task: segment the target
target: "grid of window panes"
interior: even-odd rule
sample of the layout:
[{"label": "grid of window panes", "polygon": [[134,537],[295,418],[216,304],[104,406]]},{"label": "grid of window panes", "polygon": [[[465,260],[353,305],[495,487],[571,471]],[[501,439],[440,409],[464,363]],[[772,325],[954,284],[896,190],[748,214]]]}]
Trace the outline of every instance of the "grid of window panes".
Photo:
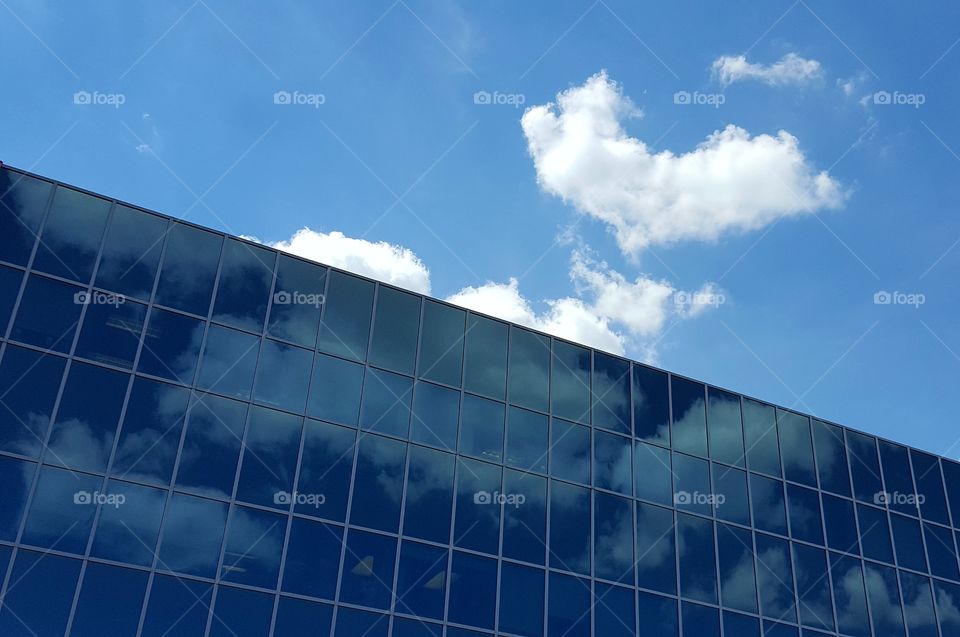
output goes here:
[{"label": "grid of window panes", "polygon": [[0,635],[442,636],[757,636],[944,637],[960,634],[960,577],[956,544],[960,522],[960,464],[956,463],[194,226],[9,170],[0,170],[0,571]]}]

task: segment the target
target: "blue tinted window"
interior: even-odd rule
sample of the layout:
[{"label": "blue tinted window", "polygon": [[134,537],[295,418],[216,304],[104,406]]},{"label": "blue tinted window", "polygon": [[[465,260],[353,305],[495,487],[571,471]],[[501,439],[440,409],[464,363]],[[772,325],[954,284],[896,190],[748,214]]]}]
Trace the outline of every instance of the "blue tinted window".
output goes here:
[{"label": "blue tinted window", "polygon": [[233,326],[259,333],[263,328],[272,283],[274,266],[276,255],[268,250],[229,237],[224,247],[220,273],[212,316],[214,320]]},{"label": "blue tinted window", "polygon": [[212,578],[216,574],[217,564],[227,517],[227,504],[175,493],[172,499],[165,517],[163,537],[158,558],[158,568]]},{"label": "blue tinted window", "polygon": [[515,327],[511,327],[510,363],[509,368],[510,402],[522,406],[541,411],[547,411],[549,388],[550,343],[547,337]]},{"label": "blue tinted window", "polygon": [[369,368],[364,386],[360,423],[362,428],[373,431],[401,437],[407,437],[409,429],[411,400],[414,382],[409,377]]},{"label": "blue tinted window", "polygon": [[212,595],[212,586],[197,581],[158,574],[153,580],[142,632],[142,637],[164,637],[175,634],[179,637],[203,637],[207,622]]},{"label": "blue tinted window", "polygon": [[564,529],[564,533],[553,533],[550,538],[549,553],[551,567],[588,575],[590,571],[591,528],[590,519],[590,490],[552,480],[550,499],[550,523],[552,528]]},{"label": "blue tinted window", "polygon": [[317,349],[356,360],[364,360],[366,357],[373,304],[374,283],[344,273],[330,271],[324,311],[317,343]]},{"label": "blue tinted window", "polygon": [[915,478],[917,494],[924,497],[918,499],[921,515],[924,519],[943,524],[950,523],[939,462],[935,456],[917,451],[911,450],[910,454]]},{"label": "blue tinted window", "polygon": [[389,619],[387,615],[339,607],[337,615],[335,637],[354,637],[360,635],[367,637],[387,637],[389,625]]},{"label": "blue tinted window", "polygon": [[413,404],[413,414],[411,426],[411,440],[456,451],[459,412],[460,392],[429,383],[420,382],[415,385]]},{"label": "blue tinted window", "polygon": [[294,517],[291,522],[290,534],[283,574],[282,590],[293,593],[329,599],[334,599],[341,553],[343,532],[341,527]]},{"label": "blue tinted window", "polygon": [[227,498],[232,494],[247,412],[245,404],[208,394],[199,394],[190,410],[186,433],[184,437],[177,474],[177,487],[191,489],[212,497]]},{"label": "blue tinted window", "polygon": [[311,351],[286,345],[267,339],[262,344],[258,369],[253,395],[256,401],[275,407],[299,413],[304,412],[313,356]]},{"label": "blue tinted window", "polygon": [[506,464],[525,470],[547,472],[547,449],[548,427],[547,416],[515,407],[511,407],[509,411],[506,459]]},{"label": "blue tinted window", "polygon": [[890,536],[890,530],[886,511],[859,504],[856,506],[864,558],[865,557],[886,562],[893,563],[893,553]]},{"label": "blue tinted window", "polygon": [[183,388],[143,378],[135,378],[120,432],[111,473],[124,477],[165,484],[170,483],[184,419],[189,399],[189,391]]},{"label": "blue tinted window", "polygon": [[410,375],[414,373],[420,313],[420,297],[384,286],[380,286],[378,295],[370,357],[370,363]]},{"label": "blue tinted window", "polygon": [[3,407],[0,411],[0,450],[33,457],[39,456],[46,434],[65,365],[65,359],[8,345],[0,363],[0,401]]},{"label": "blue tinted window", "polygon": [[32,268],[87,284],[91,278],[110,208],[110,201],[64,187],[58,187],[42,231]]},{"label": "blue tinted window", "polygon": [[957,634],[960,630],[960,614],[952,612],[952,609],[960,608],[960,586],[934,580],[935,595],[938,611],[938,616],[941,632],[943,636]]},{"label": "blue tinted window", "polygon": [[947,460],[942,460],[942,467],[946,486],[950,509],[954,522],[954,526],[960,526],[960,464]]},{"label": "blue tinted window", "polygon": [[897,561],[898,566],[926,572],[926,560],[924,553],[920,524],[917,520],[891,513],[890,518]]},{"label": "blue tinted window", "polygon": [[538,564],[544,564],[546,528],[546,515],[547,479],[535,475],[505,469],[503,493],[507,496],[504,502],[503,556]]},{"label": "blue tinted window", "polygon": [[851,635],[855,637],[870,637],[868,613],[866,603],[864,584],[861,562],[855,559],[830,553],[834,600],[835,602],[838,629],[845,634]]},{"label": "blue tinted window", "polygon": [[717,527],[717,539],[719,559],[719,572],[720,592],[722,603],[726,607],[753,613],[758,613],[757,597],[752,540],[750,531],[720,523]]},{"label": "blue tinted window", "polygon": [[347,540],[340,594],[340,600],[379,608],[387,608],[390,602],[397,545],[395,538],[354,530],[350,530]]},{"label": "blue tinted window", "polygon": [[859,542],[853,502],[823,493],[822,499],[824,523],[826,534],[827,546],[832,549],[857,554],[859,553]]},{"label": "blue tinted window", "polygon": [[456,514],[454,534],[454,544],[461,547],[496,554],[498,549],[500,521],[500,506],[494,503],[494,494],[501,491],[501,467],[466,459],[458,459],[458,465]]},{"label": "blue tinted window", "polygon": [[272,589],[276,588],[287,520],[285,516],[235,505],[231,513],[226,535],[224,554],[220,575],[223,580]]},{"label": "blue tinted window", "polygon": [[684,635],[694,635],[697,637],[720,637],[719,615],[716,609],[703,606],[687,602],[681,602],[682,622],[684,629]]},{"label": "blue tinted window", "polygon": [[724,634],[739,637],[759,637],[760,633],[760,624],[758,619],[735,613],[724,611],[722,616],[723,622]]},{"label": "blue tinted window", "polygon": [[777,422],[784,475],[788,479],[813,487],[817,486],[809,419],[805,416],[777,409]]},{"label": "blue tinted window", "polygon": [[661,371],[639,365],[633,365],[632,388],[634,435],[643,440],[666,446],[670,444],[668,375]]},{"label": "blue tinted window", "polygon": [[271,336],[282,339],[310,348],[315,346],[323,301],[326,278],[326,268],[281,253],[277,265],[277,272],[267,329],[267,333]]},{"label": "blue tinted window", "polygon": [[676,576],[674,526],[673,512],[667,509],[637,502],[637,537],[636,548],[638,575],[638,583],[640,587],[672,594],[676,594]]},{"label": "blue tinted window", "polygon": [[297,512],[344,522],[346,515],[346,509],[352,471],[356,431],[307,419],[305,423],[304,440],[298,487],[298,494],[316,494],[324,496],[310,501],[298,501],[294,508]]},{"label": "blue tinted window", "polygon": [[553,344],[551,407],[553,415],[572,421],[589,422],[590,416],[590,380],[591,358],[590,350],[554,339]]},{"label": "blue tinted window", "polygon": [[447,550],[414,542],[404,541],[402,544],[397,585],[397,611],[428,618],[443,619],[444,598],[446,589]]},{"label": "blue tinted window", "polygon": [[275,635],[286,637],[329,637],[333,609],[330,605],[310,602],[284,596],[279,600],[274,631]]},{"label": "blue tinted window", "polygon": [[4,236],[4,241],[0,243],[0,259],[21,265],[26,265],[33,247],[53,187],[47,182],[0,168],[0,236]]},{"label": "blue tinted window", "polygon": [[165,252],[155,298],[156,303],[203,316],[207,315],[210,305],[223,239],[220,235],[174,222],[167,233]]},{"label": "blue tinted window", "polygon": [[36,467],[34,463],[27,462],[4,457],[0,457],[0,539],[9,541],[13,541],[16,537],[26,504],[27,495],[32,482]]},{"label": "blue tinted window", "polygon": [[705,387],[701,384],[674,376],[671,380],[672,404],[672,439],[674,449],[703,456],[707,456],[707,438],[705,416]]},{"label": "blue tinted window", "polygon": [[799,633],[796,627],[764,620],[763,623],[764,637],[798,637]]},{"label": "blue tinted window", "polygon": [[410,446],[410,452],[403,532],[407,535],[446,544],[449,539],[453,493],[454,465],[455,459],[454,455],[417,446]]},{"label": "blue tinted window", "polygon": [[819,498],[816,491],[797,486],[792,484],[787,484],[787,491],[790,529],[792,537],[816,544],[824,544]]},{"label": "blue tinted window", "polygon": [[425,622],[419,619],[410,619],[399,617],[394,617],[392,637],[441,637],[443,630],[443,625]]},{"label": "blue tinted window", "polygon": [[594,355],[592,392],[592,421],[595,426],[630,435],[632,431],[630,401],[630,362],[595,351]]},{"label": "blue tinted window", "polygon": [[557,419],[551,419],[550,472],[552,476],[585,484],[590,483],[590,431],[588,427],[578,425]]},{"label": "blue tinted window", "polygon": [[847,496],[851,496],[850,479],[844,441],[843,431],[840,427],[817,420],[812,420],[812,429],[817,461],[817,469],[821,489]]},{"label": "blue tinted window", "polygon": [[391,532],[397,532],[399,525],[402,484],[406,444],[374,435],[360,437],[351,513],[351,523]]},{"label": "blue tinted window", "polygon": [[957,554],[954,546],[953,535],[950,529],[927,523],[923,523],[923,532],[929,557],[931,574],[956,580],[960,578],[960,572],[957,567]]},{"label": "blue tinted window", "polygon": [[208,332],[197,387],[209,390],[232,397],[249,400],[260,343],[259,337],[230,329],[211,325]]},{"label": "blue tinted window", "polygon": [[309,416],[333,422],[357,426],[364,372],[364,366],[324,355],[317,355],[315,360],[307,410]]},{"label": "blue tinted window", "polygon": [[928,578],[901,571],[900,575],[906,623],[910,637],[938,637],[938,632],[933,620],[935,616],[934,605],[931,590],[931,583]]},{"label": "blue tinted window", "polygon": [[549,572],[549,600],[547,624],[547,634],[552,635],[562,635],[568,637],[590,637],[591,631],[591,590],[589,581],[559,573]]},{"label": "blue tinted window", "polygon": [[41,472],[27,517],[22,539],[24,543],[67,552],[84,554],[102,484],[101,478],[45,466]]},{"label": "blue tinted window", "polygon": [[505,397],[508,325],[490,319],[471,314],[467,318],[467,328],[465,338],[465,353],[464,386],[467,390],[493,397],[501,400]]},{"label": "blue tinted window", "polygon": [[876,440],[869,436],[850,430],[846,431],[850,466],[852,477],[854,496],[860,501],[874,503],[878,493],[883,491],[880,467],[877,452]]},{"label": "blue tinted window", "polygon": [[259,637],[268,634],[273,607],[273,596],[224,586],[220,586],[218,590],[209,633],[210,637]]},{"label": "blue tinted window", "polygon": [[673,456],[673,470],[675,479],[674,490],[674,502],[678,508],[707,515],[712,514],[709,465],[707,461],[682,454],[676,453]]},{"label": "blue tinted window", "polygon": [[107,485],[105,492],[107,499],[101,508],[91,552],[93,556],[150,567],[152,563],[159,533],[161,518],[167,492],[158,489],[112,480]]},{"label": "blue tinted window", "polygon": [[145,318],[146,310],[144,305],[130,301],[120,302],[118,297],[108,297],[95,292],[90,295],[90,301],[84,319],[75,351],[75,355],[104,363],[127,368],[132,368]]},{"label": "blue tinted window", "polygon": [[799,606],[800,622],[805,625],[826,630],[833,630],[834,626],[830,593],[829,588],[825,585],[828,580],[826,556],[823,550],[792,542]]},{"label": "blue tinted window", "polygon": [[544,570],[517,565],[504,562],[502,566],[501,575],[499,616],[499,630],[527,637],[540,637],[543,633],[544,581]]},{"label": "blue tinted window", "polygon": [[[7,327],[20,287],[23,277],[23,272],[9,267],[0,266],[0,335],[5,335]],[[2,216],[2,210],[0,210],[0,216]]]},{"label": "blue tinted window", "polygon": [[465,312],[427,299],[423,311],[423,327],[420,348],[419,375],[425,378],[450,385],[460,386],[464,344]]},{"label": "blue tinted window", "polygon": [[717,580],[715,560],[713,523],[707,520],[685,514],[678,514],[677,522],[680,572],[680,589],[682,595],[689,598],[712,603],[717,603]]},{"label": "blue tinted window", "polygon": [[678,631],[677,605],[676,600],[647,593],[638,592],[638,612],[641,619],[639,637],[677,637]]},{"label": "blue tinted window", "polygon": [[782,482],[750,473],[750,486],[754,523],[757,529],[787,535],[786,517]]},{"label": "blue tinted window", "polygon": [[620,587],[597,583],[594,592],[594,621],[596,634],[613,637],[633,637],[635,633],[635,622],[634,599],[633,591]]},{"label": "blue tinted window", "polygon": [[463,400],[460,440],[460,453],[474,456],[493,461],[500,461],[503,453],[504,425],[504,419],[505,409],[503,404],[489,400],[465,394]]},{"label": "blue tinted window", "polygon": [[453,622],[482,628],[493,629],[496,602],[497,560],[456,552],[453,555],[448,614],[448,619]]},{"label": "blue tinted window", "polygon": [[796,609],[794,593],[792,564],[787,541],[755,533],[756,551],[757,583],[759,592],[761,611],[763,615],[781,620],[796,621]]},{"label": "blue tinted window", "polygon": [[129,635],[136,634],[148,576],[146,572],[120,568],[89,562],[85,571],[70,634],[74,637],[102,637],[106,635]]},{"label": "blue tinted window", "polygon": [[178,314],[155,308],[150,315],[147,328],[144,334],[144,342],[139,361],[139,371],[186,384],[192,384],[197,366],[204,326],[203,322]]},{"label": "blue tinted window", "polygon": [[773,407],[744,398],[742,407],[743,411],[742,415],[747,459],[750,469],[778,476],[781,474],[781,469],[775,411]]},{"label": "blue tinted window", "polygon": [[596,430],[594,430],[594,459],[593,463],[594,475],[594,486],[600,488],[619,492],[627,495],[631,494],[633,479],[632,474],[631,439]]},{"label": "blue tinted window", "polygon": [[904,625],[895,569],[869,563],[865,563],[865,569],[866,573],[865,578],[871,616],[873,623],[875,634],[887,637],[904,636]]},{"label": "blue tinted window", "polygon": [[636,497],[663,504],[673,504],[673,496],[671,456],[669,450],[638,442],[635,446],[635,475]]},{"label": "blue tinted window", "polygon": [[259,407],[252,407],[241,461],[242,465],[237,488],[237,499],[265,506],[288,509],[290,502],[303,422],[301,417]]},{"label": "blue tinted window", "polygon": [[131,297],[147,300],[151,294],[168,223],[166,219],[119,204],[114,210],[107,233],[97,274],[96,285]]},{"label": "blue tinted window", "polygon": [[85,292],[74,286],[35,275],[31,275],[28,279],[10,335],[11,339],[63,353],[67,353],[71,347],[85,297]]},{"label": "blue tinted window", "polygon": [[891,510],[917,517],[918,513],[908,451],[906,447],[880,440],[879,445],[885,488],[879,499],[873,501],[878,504],[887,504]]},{"label": "blue tinted window", "polygon": [[729,464],[744,466],[744,455],[743,432],[741,422],[741,409],[739,396],[734,394],[713,388],[708,388],[707,412],[710,453],[713,459]]},{"label": "blue tinted window", "polygon": [[594,493],[594,576],[617,582],[633,585],[633,508],[630,500],[601,493]]},{"label": "blue tinted window", "polygon": [[750,507],[747,495],[747,476],[746,472],[713,463],[713,492],[716,496],[715,512],[717,517],[724,520],[741,524],[746,526],[750,526]]},{"label": "blue tinted window", "polygon": [[22,549],[18,554],[12,569],[3,607],[0,611],[0,634],[7,636],[57,636],[64,635],[81,565],[81,561]]}]

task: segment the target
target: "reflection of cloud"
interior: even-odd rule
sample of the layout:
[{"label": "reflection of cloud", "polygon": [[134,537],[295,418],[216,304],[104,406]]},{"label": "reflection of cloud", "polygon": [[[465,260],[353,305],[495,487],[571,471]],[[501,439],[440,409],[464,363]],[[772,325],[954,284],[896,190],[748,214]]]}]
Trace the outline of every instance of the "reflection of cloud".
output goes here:
[{"label": "reflection of cloud", "polygon": [[680,449],[698,449],[702,447],[705,430],[705,423],[704,416],[705,402],[702,397],[698,397],[687,405],[687,409],[678,419],[675,414],[673,430],[672,429],[674,447]]},{"label": "reflection of cloud", "polygon": [[757,547],[757,570],[758,588],[766,593],[761,595],[763,603],[763,614],[776,617],[793,618],[794,606],[793,588],[788,574],[792,573],[790,560],[785,543],[775,540],[771,540],[762,547],[759,541]]},{"label": "reflection of cloud", "polygon": [[114,437],[114,429],[95,428],[89,424],[76,418],[72,418],[58,423],[49,445],[57,461],[67,466],[77,468],[105,468],[113,445]]},{"label": "reflection of cloud", "polygon": [[[631,508],[626,500],[622,500],[613,496],[601,496],[609,499],[613,502],[622,503],[627,506],[618,506],[614,511],[613,507],[605,507],[605,516],[601,519],[595,521],[596,544],[595,549],[596,570],[602,565],[606,566],[606,573],[596,573],[600,576],[615,580],[628,573],[633,561],[633,537],[632,514]],[[609,572],[611,567],[615,572]]]}]

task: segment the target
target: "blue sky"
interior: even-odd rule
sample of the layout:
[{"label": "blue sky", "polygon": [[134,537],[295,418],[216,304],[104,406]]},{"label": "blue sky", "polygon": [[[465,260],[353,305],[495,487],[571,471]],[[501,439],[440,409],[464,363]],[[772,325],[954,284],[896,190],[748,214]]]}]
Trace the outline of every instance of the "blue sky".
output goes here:
[{"label": "blue sky", "polygon": [[635,3],[610,0],[557,3],[388,1],[363,3],[237,3],[203,0],[140,5],[115,1],[75,4],[0,0],[0,47],[5,59],[0,160],[192,221],[271,242],[285,242],[308,226],[287,248],[447,298],[661,365],[681,373],[953,457],[959,456],[954,397],[960,372],[957,273],[960,268],[960,122],[957,118],[960,6],[882,2],[871,5],[869,21],[858,6],[826,2]]}]

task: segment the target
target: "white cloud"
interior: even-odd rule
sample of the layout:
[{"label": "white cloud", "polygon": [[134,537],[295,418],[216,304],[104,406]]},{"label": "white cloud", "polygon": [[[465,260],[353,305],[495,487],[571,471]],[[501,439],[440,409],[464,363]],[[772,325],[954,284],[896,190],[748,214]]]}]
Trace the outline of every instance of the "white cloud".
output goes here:
[{"label": "white cloud", "polygon": [[822,76],[822,66],[817,60],[807,59],[791,52],[785,55],[778,61],[769,65],[748,62],[745,55],[733,56],[722,56],[713,62],[712,69],[715,77],[724,85],[729,85],[735,82],[746,80],[757,80],[772,86],[776,86],[792,84],[803,84],[818,79]]},{"label": "white cloud", "polygon": [[782,218],[798,216],[841,205],[845,197],[840,184],[825,171],[816,172],[799,148],[798,140],[785,131],[754,136],[733,124],[711,134],[693,150],[679,155],[669,151],[653,153],[642,140],[626,135],[620,120],[638,114],[638,109],[603,71],[583,83],[559,94],[556,102],[529,108],[521,120],[541,188],[574,205],[581,212],[609,224],[623,253],[634,256],[649,245],[688,240],[714,240],[726,232],[755,230]]}]

